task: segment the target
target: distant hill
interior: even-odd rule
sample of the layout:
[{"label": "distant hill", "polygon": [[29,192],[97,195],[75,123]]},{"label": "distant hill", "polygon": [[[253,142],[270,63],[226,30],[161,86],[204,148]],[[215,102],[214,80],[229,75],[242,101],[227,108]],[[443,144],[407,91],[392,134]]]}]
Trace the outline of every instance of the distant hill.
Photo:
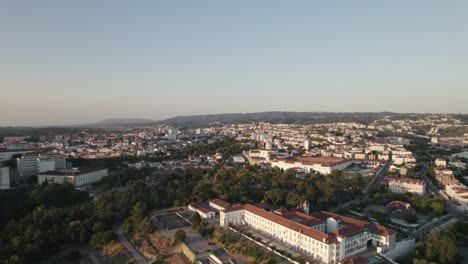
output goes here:
[{"label": "distant hill", "polygon": [[97,122],[96,125],[106,125],[125,124],[136,124],[149,123],[156,122],[155,120],[147,119],[129,119],[119,118],[115,118],[113,119],[108,119]]},{"label": "distant hill", "polygon": [[223,123],[245,123],[258,122],[283,123],[287,124],[298,123],[306,123],[327,122],[331,123],[336,122],[357,122],[367,124],[380,117],[385,116],[391,116],[398,115],[390,112],[372,113],[342,113],[320,112],[289,112],[271,111],[273,112],[249,113],[216,114],[210,115],[179,116],[160,121],[164,124],[182,126],[200,126],[207,125],[218,122]]}]

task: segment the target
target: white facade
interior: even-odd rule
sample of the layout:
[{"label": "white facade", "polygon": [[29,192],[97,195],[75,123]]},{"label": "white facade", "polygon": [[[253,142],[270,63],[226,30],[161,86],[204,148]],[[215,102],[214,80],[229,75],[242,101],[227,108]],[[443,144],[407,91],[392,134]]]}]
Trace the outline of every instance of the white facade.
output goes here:
[{"label": "white facade", "polygon": [[236,156],[233,156],[233,162],[238,163],[245,163],[245,158],[243,156],[239,156],[240,155]]},{"label": "white facade", "polygon": [[0,167],[0,190],[10,189],[10,180],[9,167]]},{"label": "white facade", "polygon": [[39,171],[39,157],[36,155],[32,155],[30,156],[26,156],[17,159],[17,167],[18,173],[20,177],[27,177],[37,175]]},{"label": "white facade", "polygon": [[227,209],[227,208],[231,207],[231,204],[222,200],[218,199],[213,199],[215,200],[211,200],[209,203],[210,206],[220,211],[223,210]]},{"label": "white facade", "polygon": [[421,196],[425,194],[426,192],[426,184],[424,180],[415,179],[403,178],[391,178],[389,182],[389,188],[392,192],[397,193],[411,193],[416,194]]},{"label": "white facade", "polygon": [[188,209],[191,211],[199,213],[199,214],[202,219],[213,218],[214,218],[216,214],[214,213],[216,212],[212,211],[205,207],[195,203],[192,203],[188,205]]},{"label": "white facade", "polygon": [[44,172],[53,171],[56,169],[55,166],[55,161],[53,160],[39,160],[38,165],[38,172],[40,173]]},{"label": "white facade", "polygon": [[457,208],[457,210],[464,212],[468,212],[468,188],[465,186],[461,184],[452,184],[450,185],[446,185],[445,187],[445,191],[450,198],[458,203]]},{"label": "white facade", "polygon": [[[349,218],[325,212],[320,215],[326,219],[320,219],[300,213],[296,216],[285,217],[277,213],[268,212],[258,207],[251,205],[245,205],[243,206],[234,207],[220,212],[220,225],[226,228],[229,224],[240,225],[246,225],[288,245],[293,248],[324,263],[336,263],[345,258],[362,252],[367,249],[367,243],[370,241],[384,250],[394,248],[396,240],[396,236],[395,232],[380,226]],[[303,224],[301,224],[301,217],[303,217]]]},{"label": "white facade", "polygon": [[447,165],[447,164],[446,160],[439,158],[438,157],[435,161],[435,165],[437,166],[446,167]]},{"label": "white facade", "polygon": [[91,171],[72,169],[74,170],[67,170],[48,172],[43,173],[38,175],[38,183],[39,185],[43,183],[47,180],[49,183],[53,182],[59,184],[67,183],[67,182],[72,184],[76,187],[80,187],[88,185],[93,183],[98,182],[104,177],[108,176],[108,169],[90,170]]},{"label": "white facade", "polygon": [[460,211],[464,212],[468,212],[468,188],[465,186],[461,184],[456,184],[458,185],[446,185],[445,191],[450,198],[458,203],[457,209]]},{"label": "white facade", "polygon": [[[330,174],[334,170],[343,170],[352,164],[353,161],[336,158],[334,162],[321,162],[324,158],[314,158],[310,157],[309,160],[316,160],[311,162],[306,160],[296,159],[277,159],[272,161],[271,164],[272,167],[277,167],[284,170],[299,168],[308,173],[315,171],[325,175]],[[325,158],[327,160],[332,160],[328,158]]]},{"label": "white facade", "polygon": [[13,155],[29,153],[29,152],[33,152],[31,151],[1,151],[0,154],[0,162],[8,160],[12,158],[13,156]]},{"label": "white facade", "polygon": [[66,157],[63,155],[59,153],[50,153],[46,155],[49,160],[53,160],[55,163],[55,170],[59,170],[67,168],[66,167]]}]

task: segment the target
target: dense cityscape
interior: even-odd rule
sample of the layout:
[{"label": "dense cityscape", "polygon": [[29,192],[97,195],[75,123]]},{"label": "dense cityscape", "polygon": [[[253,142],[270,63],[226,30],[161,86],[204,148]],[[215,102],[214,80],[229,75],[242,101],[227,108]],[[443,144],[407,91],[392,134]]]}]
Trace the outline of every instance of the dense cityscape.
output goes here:
[{"label": "dense cityscape", "polygon": [[0,264],[468,264],[468,1],[447,0],[377,1],[236,0],[101,1],[19,0],[0,3]]},{"label": "dense cityscape", "polygon": [[326,118],[313,124],[301,123],[284,124],[265,122],[235,123],[215,122],[196,127],[161,124],[116,124],[106,128],[39,128],[30,130],[30,134],[20,134],[14,129],[3,128],[0,148],[1,174],[0,254],[5,263],[35,262],[39,260],[56,261],[73,261],[87,259],[110,263],[119,263],[123,261],[185,263],[405,263],[415,259],[440,263],[456,263],[465,259],[468,205],[467,132],[466,115],[433,114],[429,115],[381,115],[368,122],[332,122]]}]

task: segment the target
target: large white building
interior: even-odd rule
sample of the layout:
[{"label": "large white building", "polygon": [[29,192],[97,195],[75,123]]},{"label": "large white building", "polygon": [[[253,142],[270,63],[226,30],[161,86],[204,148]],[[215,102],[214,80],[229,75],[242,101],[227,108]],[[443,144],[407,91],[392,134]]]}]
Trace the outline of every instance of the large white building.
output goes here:
[{"label": "large white building", "polygon": [[24,155],[25,153],[29,153],[34,151],[28,150],[19,150],[17,151],[0,151],[0,162],[5,161],[11,159],[14,155],[18,155],[19,154]]},{"label": "large white building", "polygon": [[0,190],[10,189],[10,180],[9,167],[0,167]]},{"label": "large white building", "polygon": [[59,153],[49,153],[48,152],[47,157],[49,160],[53,160],[55,164],[55,170],[61,170],[66,168],[66,157],[63,155]]},{"label": "large white building", "polygon": [[435,161],[435,165],[439,167],[439,166],[442,167],[446,167],[447,165],[447,164],[446,160],[445,160],[441,158],[437,158]]},{"label": "large white building", "polygon": [[45,172],[38,175],[38,183],[39,185],[43,183],[47,180],[47,182],[61,184],[66,183],[70,183],[77,187],[82,187],[93,183],[98,182],[104,177],[108,176],[108,169],[99,168],[91,169],[82,169],[74,168],[72,169],[58,170],[49,172]]},{"label": "large white building", "polygon": [[20,177],[27,177],[36,175],[39,173],[50,171],[65,169],[66,167],[66,160],[65,156],[64,156],[59,153],[50,153],[48,154],[26,154],[19,158],[17,158],[17,167],[18,173]]},{"label": "large white building", "polygon": [[329,174],[334,170],[343,170],[353,163],[353,161],[340,158],[330,157],[311,157],[306,156],[302,157],[292,157],[281,159],[276,159],[271,162],[271,166],[286,170],[289,169],[300,169],[308,173],[315,171],[325,175]]},{"label": "large white building", "polygon": [[39,155],[33,154],[27,154],[20,157],[22,158],[17,158],[17,168],[19,177],[27,177],[37,175],[39,172]]},{"label": "large white building", "polygon": [[457,207],[456,205],[457,210],[464,212],[468,212],[468,188],[465,186],[461,184],[450,184],[452,185],[447,185],[445,186],[445,190],[447,194],[451,199],[457,203]]},{"label": "large white building", "polygon": [[421,179],[401,178],[395,177],[391,177],[389,181],[389,190],[395,193],[411,193],[416,194],[421,196],[426,194],[426,185],[425,181]]},{"label": "large white building", "polygon": [[382,226],[327,212],[322,212],[310,215],[294,210],[289,211],[282,209],[270,212],[260,207],[248,204],[243,205],[237,204],[220,212],[220,225],[227,228],[230,224],[239,225],[245,225],[290,246],[292,248],[301,252],[305,255],[316,259],[321,262],[328,263],[337,263],[341,260],[363,252],[367,250],[367,246],[371,244],[378,247],[382,251],[394,248],[396,244],[396,232]]},{"label": "large white building", "polygon": [[210,218],[214,218],[215,216],[215,212],[211,210],[200,204],[196,203],[190,203],[188,206],[189,211],[198,212],[201,218],[205,219]]}]

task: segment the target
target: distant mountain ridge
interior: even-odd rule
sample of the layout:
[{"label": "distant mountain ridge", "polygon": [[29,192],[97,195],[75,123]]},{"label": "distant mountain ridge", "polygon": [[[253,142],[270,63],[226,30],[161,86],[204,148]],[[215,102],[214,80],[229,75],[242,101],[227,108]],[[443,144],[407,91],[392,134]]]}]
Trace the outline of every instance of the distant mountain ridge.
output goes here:
[{"label": "distant mountain ridge", "polygon": [[147,123],[156,122],[155,120],[147,119],[128,118],[111,118],[113,119],[108,119],[104,120],[94,123],[95,124],[105,125],[114,124],[134,124]]},{"label": "distant mountain ridge", "polygon": [[325,121],[328,122],[357,122],[366,124],[380,117],[387,116],[394,116],[399,114],[388,112],[373,113],[369,112],[350,113],[336,112],[292,112],[270,111],[271,112],[248,113],[215,114],[207,115],[181,116],[174,117],[161,121],[161,123],[180,126],[200,126],[218,122],[225,123],[244,123],[259,122],[282,123],[288,124],[297,123],[312,123]]},{"label": "distant mountain ridge", "polygon": [[178,116],[159,121],[148,119],[133,119],[117,118],[104,120],[91,124],[77,125],[84,127],[101,128],[126,127],[135,125],[154,124],[164,124],[174,126],[206,126],[215,123],[246,123],[259,122],[280,123],[291,124],[296,123],[301,124],[305,123],[328,122],[355,122],[367,124],[380,117],[399,115],[391,112],[378,112],[380,113],[366,112],[349,113],[343,112],[306,112],[271,111],[267,112],[245,113],[211,114],[204,115]]},{"label": "distant mountain ridge", "polygon": [[102,128],[121,127],[126,127],[136,125],[151,125],[162,124],[185,127],[190,126],[205,126],[217,123],[232,123],[236,124],[241,123],[264,122],[275,123],[293,124],[316,123],[355,122],[364,124],[368,124],[377,119],[386,116],[397,117],[395,116],[405,117],[422,115],[424,114],[404,114],[388,112],[301,112],[279,111],[270,111],[268,112],[244,113],[210,114],[204,115],[178,116],[159,121],[148,119],[122,119],[118,118],[112,119],[108,119],[91,124],[81,125],[84,127]]}]

